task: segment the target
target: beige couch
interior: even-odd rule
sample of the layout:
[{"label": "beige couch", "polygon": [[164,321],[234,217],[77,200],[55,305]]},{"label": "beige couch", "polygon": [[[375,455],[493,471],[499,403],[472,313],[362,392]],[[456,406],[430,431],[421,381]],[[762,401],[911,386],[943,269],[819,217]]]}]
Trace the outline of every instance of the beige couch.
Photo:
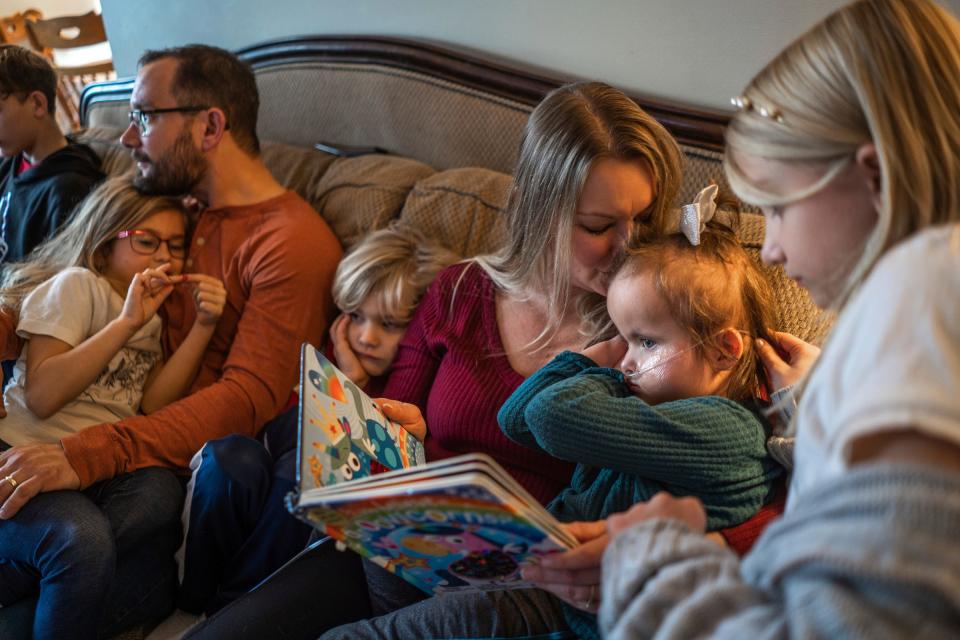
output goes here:
[{"label": "beige couch", "polygon": [[[259,125],[264,161],[281,183],[300,193],[327,221],[347,249],[365,234],[396,219],[415,226],[464,257],[497,249],[505,234],[503,211],[523,124],[542,93],[568,79],[546,79],[420,44],[387,39],[310,38],[259,45],[241,52],[255,68],[261,95]],[[723,182],[720,147],[725,116],[639,99],[641,105],[664,122],[678,138],[688,159],[681,199],[686,201],[711,179]],[[83,116],[88,129],[80,136],[99,152],[110,175],[131,169],[130,155],[117,143],[127,116],[130,80],[92,86],[84,93]],[[781,327],[808,339],[819,338],[825,325],[806,294],[775,269],[768,270],[779,301]],[[748,250],[758,256],[763,233],[762,216],[745,213],[739,234]],[[338,146],[378,147],[391,153],[344,158],[314,150],[311,145],[319,140]]]},{"label": "beige couch", "polygon": [[[299,193],[325,218],[347,249],[367,232],[397,220],[414,226],[465,257],[497,249],[505,236],[504,209],[522,128],[531,110],[545,92],[571,78],[546,78],[418,43],[381,38],[342,38],[318,37],[260,44],[240,52],[254,66],[261,94],[259,125],[264,161],[280,182]],[[687,201],[710,180],[724,181],[720,158],[725,115],[642,99],[637,102],[671,129],[687,156],[681,200]],[[132,159],[117,141],[126,124],[131,80],[89,86],[82,99],[82,118],[88,129],[80,136],[98,151],[110,175],[132,170]],[[808,297],[778,269],[767,269],[779,301],[780,327],[808,339],[819,339],[826,325]],[[763,235],[763,218],[747,213],[738,232],[746,249],[758,258]],[[341,146],[383,148],[391,153],[344,158],[313,150],[313,143],[321,141]],[[190,616],[174,616],[150,638],[166,638],[194,620]],[[124,640],[143,637],[132,631]]]}]

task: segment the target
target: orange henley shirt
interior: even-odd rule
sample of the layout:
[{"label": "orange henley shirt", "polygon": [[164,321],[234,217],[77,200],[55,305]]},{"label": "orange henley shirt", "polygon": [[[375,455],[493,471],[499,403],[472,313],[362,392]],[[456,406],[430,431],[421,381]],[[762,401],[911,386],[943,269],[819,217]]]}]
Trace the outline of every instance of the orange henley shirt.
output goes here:
[{"label": "orange henley shirt", "polygon": [[[117,423],[92,426],[61,440],[67,458],[80,477],[81,487],[144,467],[161,466],[186,471],[193,455],[208,441],[235,433],[252,436],[283,407],[297,378],[301,342],[319,344],[335,311],[330,292],[335,270],[343,252],[338,240],[319,214],[293,191],[254,205],[208,209],[198,217],[184,271],[207,274],[223,280],[227,294],[226,304],[189,395],[150,415],[132,417]],[[189,287],[177,287],[164,306],[164,346],[168,355],[184,340],[197,314]]]}]

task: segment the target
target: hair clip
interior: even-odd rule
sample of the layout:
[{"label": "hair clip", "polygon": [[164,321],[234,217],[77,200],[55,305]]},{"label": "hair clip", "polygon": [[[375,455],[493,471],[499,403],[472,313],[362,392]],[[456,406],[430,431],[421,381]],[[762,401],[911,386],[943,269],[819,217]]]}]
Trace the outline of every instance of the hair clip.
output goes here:
[{"label": "hair clip", "polygon": [[735,106],[738,111],[752,111],[763,117],[774,121],[782,125],[784,121],[781,111],[775,107],[771,107],[754,105],[751,99],[745,96],[736,96],[731,99],[731,103]]},{"label": "hair clip", "polygon": [[735,106],[738,111],[748,110],[752,110],[752,101],[747,97],[742,95],[731,98],[731,103]]},{"label": "hair clip", "polygon": [[700,237],[708,222],[713,218],[717,208],[716,199],[719,189],[717,184],[711,184],[700,191],[695,198],[693,203],[683,205],[679,210],[679,228],[693,246],[697,246],[700,242]]}]

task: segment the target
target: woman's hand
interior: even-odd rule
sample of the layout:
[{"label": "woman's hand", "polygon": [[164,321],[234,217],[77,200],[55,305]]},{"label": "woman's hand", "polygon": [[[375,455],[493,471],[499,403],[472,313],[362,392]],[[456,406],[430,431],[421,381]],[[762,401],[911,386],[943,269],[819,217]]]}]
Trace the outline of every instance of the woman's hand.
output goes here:
[{"label": "woman's hand", "polygon": [[197,311],[197,323],[204,326],[215,326],[222,314],[225,305],[226,297],[225,287],[221,280],[207,275],[199,274],[185,274],[179,277],[180,282],[192,284],[193,288],[193,297]]},{"label": "woman's hand", "polygon": [[334,321],[331,326],[330,333],[334,357],[338,368],[352,381],[360,388],[365,387],[369,381],[369,375],[350,346],[348,336],[348,330],[350,322],[350,316],[342,312]]},{"label": "woman's hand", "polygon": [[793,385],[805,376],[815,362],[821,352],[819,348],[789,333],[772,331],[770,335],[777,340],[777,345],[772,345],[761,339],[757,339],[756,344],[757,351],[774,387],[774,391]]},{"label": "woman's hand", "polygon": [[387,417],[391,420],[398,423],[408,432],[422,442],[427,434],[427,429],[425,421],[420,410],[416,405],[383,398],[376,398],[374,401]]},{"label": "woman's hand", "polygon": [[173,290],[173,286],[176,280],[168,273],[171,266],[169,263],[156,268],[149,268],[135,274],[130,283],[120,316],[122,320],[128,323],[136,330],[148,322],[155,314],[161,305]]},{"label": "woman's hand", "polygon": [[612,338],[592,345],[583,350],[582,354],[592,360],[600,367],[616,368],[626,355],[628,347],[626,340],[619,335]]},{"label": "woman's hand", "polygon": [[593,522],[575,522],[564,525],[567,531],[583,544],[566,552],[548,555],[542,558],[539,564],[523,568],[522,574],[524,579],[533,583],[538,587],[550,592],[571,606],[590,613],[596,613],[600,607],[601,593],[600,589],[602,557],[609,540],[606,530],[606,522],[601,520]]},{"label": "woman's hand", "polygon": [[677,498],[665,492],[660,492],[647,502],[637,503],[627,511],[610,516],[606,522],[606,530],[611,539],[639,522],[655,519],[666,519],[679,520],[695,531],[703,533],[706,527],[706,513],[699,499],[691,497]]}]

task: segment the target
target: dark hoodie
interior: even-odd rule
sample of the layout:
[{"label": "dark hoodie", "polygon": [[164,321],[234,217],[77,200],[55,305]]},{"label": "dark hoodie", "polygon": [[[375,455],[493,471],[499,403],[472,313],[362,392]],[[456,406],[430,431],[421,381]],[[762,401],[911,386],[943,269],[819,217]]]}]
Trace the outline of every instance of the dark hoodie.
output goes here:
[{"label": "dark hoodie", "polygon": [[[68,145],[50,155],[36,165],[17,176],[16,171],[21,162],[21,156],[0,159],[0,229],[7,246],[6,254],[0,256],[0,264],[21,260],[40,243],[52,235],[68,220],[76,206],[104,176],[99,157],[88,145],[68,141]],[[0,242],[0,255],[4,249]]]}]

